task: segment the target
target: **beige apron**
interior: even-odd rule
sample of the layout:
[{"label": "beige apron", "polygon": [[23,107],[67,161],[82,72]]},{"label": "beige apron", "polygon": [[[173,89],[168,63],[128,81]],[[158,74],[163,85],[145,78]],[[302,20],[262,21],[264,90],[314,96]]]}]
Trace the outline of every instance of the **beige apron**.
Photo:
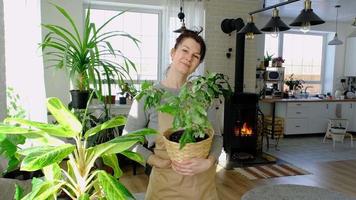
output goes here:
[{"label": "beige apron", "polygon": [[[170,168],[168,169],[164,169],[153,167],[150,175],[149,182],[145,198],[147,200],[173,200],[177,199],[188,200],[218,200],[218,197],[215,182],[216,169],[216,165],[214,165],[206,171],[193,176],[188,176],[180,175]],[[154,151],[156,155],[163,159],[169,159],[168,155],[165,148],[162,134],[164,130],[166,130],[171,127],[172,122],[172,118],[168,115],[160,113],[158,114],[159,128],[160,135],[157,136]]]}]

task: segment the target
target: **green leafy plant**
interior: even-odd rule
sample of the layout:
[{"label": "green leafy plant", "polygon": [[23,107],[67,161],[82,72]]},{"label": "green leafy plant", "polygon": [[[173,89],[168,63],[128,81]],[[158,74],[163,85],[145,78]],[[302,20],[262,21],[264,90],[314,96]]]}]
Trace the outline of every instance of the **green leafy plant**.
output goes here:
[{"label": "green leafy plant", "polygon": [[[21,135],[8,135],[4,136],[4,135],[0,136],[0,155],[3,155],[8,162],[7,164],[8,164],[7,168],[1,173],[5,174],[15,170],[18,168],[20,161],[16,154],[17,149],[18,151],[18,146],[24,144],[25,142],[25,137]],[[26,112],[24,108],[20,105],[19,100],[20,102],[20,97],[19,95],[15,93],[14,89],[10,87],[9,86],[6,90],[7,104],[7,110],[6,108],[7,117],[24,118],[26,117]]]},{"label": "green leafy plant", "polygon": [[267,62],[271,61],[272,59],[273,54],[269,55],[267,51],[266,54],[264,57],[264,61]]},{"label": "green leafy plant", "polygon": [[[124,13],[121,12],[107,20],[103,25],[98,28],[90,20],[90,9],[86,12],[84,23],[82,36],[79,32],[79,28],[66,10],[61,7],[54,5],[67,21],[71,28],[67,29],[55,24],[43,24],[44,29],[49,31],[40,45],[41,46],[45,56],[52,66],[68,71],[70,76],[77,81],[77,86],[80,91],[89,90],[89,85],[92,84],[99,99],[102,97],[102,79],[108,80],[107,84],[109,95],[111,95],[111,79],[127,79],[131,80],[129,73],[130,69],[136,70],[134,63],[124,55],[122,51],[113,48],[109,40],[115,37],[121,37],[129,39],[134,42],[137,46],[139,41],[127,33],[119,31],[102,32],[108,23]],[[116,62],[121,60],[123,64]]]},{"label": "green leafy plant", "polygon": [[[0,126],[0,140],[9,135],[21,135],[33,141],[36,146],[20,149],[17,153],[22,158],[21,165],[21,170],[26,171],[31,171],[42,170],[45,176],[43,179],[34,178],[32,182],[32,191],[22,198],[23,200],[34,199],[38,200],[55,199],[62,192],[66,193],[71,199],[113,199],[134,199],[133,195],[117,180],[122,174],[116,155],[121,154],[129,158],[138,162],[143,163],[142,155],[129,151],[129,148],[138,142],[144,142],[144,135],[157,133],[151,129],[142,129],[92,147],[87,147],[87,139],[92,136],[103,130],[119,126],[124,125],[126,121],[125,117],[119,116],[96,126],[83,133],[83,124],[85,124],[85,117],[81,123],[73,113],[68,110],[58,98],[48,98],[47,103],[48,109],[59,124],[49,124],[27,120],[20,118],[6,118]],[[103,159],[104,163],[113,169],[114,173],[112,176],[105,171],[94,168],[94,163],[99,158]],[[63,138],[74,140],[74,144],[63,142]],[[61,169],[62,164],[67,166]],[[22,125],[16,127],[14,124]]]},{"label": "green leafy plant", "polygon": [[305,83],[304,81],[300,79],[296,79],[294,78],[294,74],[291,74],[288,79],[288,80],[285,81],[285,83],[289,88],[291,90],[297,89],[301,89],[303,88],[303,84]]},{"label": "green leafy plant", "polygon": [[211,124],[208,119],[207,110],[212,104],[213,100],[221,96],[229,97],[231,94],[231,87],[223,74],[215,73],[209,73],[205,76],[199,76],[196,78],[189,81],[182,86],[178,96],[162,89],[157,88],[151,83],[147,82],[142,85],[142,91],[138,94],[137,99],[140,100],[143,96],[145,99],[145,109],[154,107],[161,112],[167,113],[173,116],[173,128],[176,130],[184,130],[183,135],[179,138],[180,148],[183,148],[188,143],[192,143],[196,142],[198,138],[204,138],[205,136],[206,130],[211,128]]}]

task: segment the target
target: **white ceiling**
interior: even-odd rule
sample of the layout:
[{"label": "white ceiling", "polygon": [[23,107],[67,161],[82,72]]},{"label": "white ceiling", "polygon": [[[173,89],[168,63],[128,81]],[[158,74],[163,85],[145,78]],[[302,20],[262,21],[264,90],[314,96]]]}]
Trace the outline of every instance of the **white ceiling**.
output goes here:
[{"label": "white ceiling", "polygon": [[[312,8],[315,13],[321,18],[325,21],[335,21],[336,15],[336,10],[335,5],[337,4],[341,5],[339,11],[338,20],[347,23],[351,24],[356,16],[356,0],[312,0]],[[279,7],[280,11],[280,16],[295,18],[300,12],[304,6],[304,0],[299,0],[301,1],[296,2],[283,6]],[[287,1],[288,0],[265,0],[266,4],[266,7],[279,3]],[[272,10],[263,11],[263,15],[272,15]],[[262,2],[261,7],[262,9]],[[263,2],[263,0],[260,1]]]}]

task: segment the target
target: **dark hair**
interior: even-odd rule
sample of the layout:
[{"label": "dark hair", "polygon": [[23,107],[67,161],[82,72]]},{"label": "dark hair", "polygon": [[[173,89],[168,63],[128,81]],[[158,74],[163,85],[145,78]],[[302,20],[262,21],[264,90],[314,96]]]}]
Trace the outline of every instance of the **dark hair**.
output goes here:
[{"label": "dark hair", "polygon": [[174,47],[175,49],[182,43],[184,39],[188,38],[192,38],[193,39],[199,44],[201,48],[200,55],[200,61],[201,63],[204,59],[206,51],[206,45],[203,38],[199,35],[200,32],[190,30],[186,30],[180,34],[176,40],[175,46]]}]

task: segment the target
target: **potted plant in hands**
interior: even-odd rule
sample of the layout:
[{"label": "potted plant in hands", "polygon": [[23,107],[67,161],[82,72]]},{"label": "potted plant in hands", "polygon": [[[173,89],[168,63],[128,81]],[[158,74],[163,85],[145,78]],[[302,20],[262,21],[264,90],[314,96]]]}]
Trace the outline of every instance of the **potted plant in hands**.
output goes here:
[{"label": "potted plant in hands", "polygon": [[[119,153],[131,159],[143,163],[143,157],[130,151],[128,149],[138,142],[143,142],[145,135],[157,133],[151,129],[142,129],[95,146],[87,147],[87,139],[100,131],[125,124],[126,119],[122,116],[117,117],[90,129],[82,133],[84,121],[80,122],[63,104],[58,98],[49,98],[47,101],[47,107],[57,121],[57,125],[37,122],[19,118],[6,118],[0,126],[0,139],[7,135],[21,135],[34,141],[35,146],[21,149],[16,153],[23,157],[21,164],[21,170],[28,171],[42,170],[45,176],[43,179],[34,178],[32,182],[33,186],[31,192],[21,199],[34,199],[39,200],[52,199],[56,199],[57,195],[63,192],[72,199],[135,199],[132,195],[118,180],[122,173],[115,155]],[[113,176],[102,170],[94,169],[94,163],[98,158],[102,158],[105,164],[111,167],[114,172]],[[71,138],[76,144],[66,143],[59,138]],[[66,170],[60,167],[64,162],[66,165]],[[22,126],[16,126],[12,124],[17,124]]]},{"label": "potted plant in hands", "polygon": [[187,159],[195,157],[199,157],[203,158],[208,156],[214,132],[213,131],[212,126],[208,119],[207,113],[207,109],[212,105],[213,101],[222,96],[228,98],[231,94],[231,87],[223,74],[213,73],[209,73],[205,76],[199,76],[195,79],[189,81],[182,86],[178,95],[171,94],[170,92],[154,87],[152,83],[143,83],[141,92],[135,97],[139,100],[144,97],[145,99],[145,109],[153,107],[155,108],[160,112],[169,114],[173,119],[164,122],[167,123],[171,123],[173,127],[164,132],[164,142],[171,160],[181,161]]},{"label": "potted plant in hands", "polygon": [[[61,7],[54,5],[67,21],[70,26],[69,30],[54,24],[45,24],[41,25],[48,31],[41,45],[45,59],[48,60],[50,66],[54,66],[60,69],[64,68],[75,82],[76,89],[71,91],[72,97],[72,107],[81,109],[85,108],[89,95],[89,86],[92,85],[98,98],[102,101],[102,78],[108,80],[107,84],[110,96],[111,94],[111,79],[129,79],[129,69],[136,70],[134,63],[124,56],[121,51],[113,48],[109,40],[115,37],[122,37],[131,40],[137,45],[138,40],[126,33],[121,31],[115,31],[105,32],[103,31],[107,24],[123,13],[121,12],[107,20],[103,25],[98,28],[90,20],[90,9],[86,12],[82,34],[79,33],[80,28],[75,23],[71,16]],[[76,102],[77,98],[83,101]],[[119,59],[123,62],[118,63]]]}]

